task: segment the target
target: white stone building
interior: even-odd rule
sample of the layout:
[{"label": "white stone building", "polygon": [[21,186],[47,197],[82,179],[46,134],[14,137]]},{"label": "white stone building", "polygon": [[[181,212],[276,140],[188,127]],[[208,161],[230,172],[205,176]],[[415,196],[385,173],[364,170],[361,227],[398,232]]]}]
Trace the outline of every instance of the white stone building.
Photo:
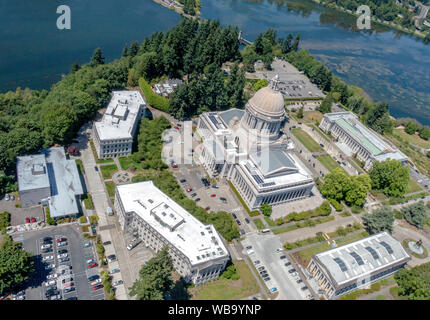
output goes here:
[{"label": "white stone building", "polygon": [[317,283],[324,294],[328,298],[333,298],[353,291],[366,286],[390,276],[401,268],[405,267],[407,263],[411,258],[399,242],[386,232],[382,232],[348,244],[316,254],[313,257],[307,268],[311,276]]},{"label": "white stone building", "polygon": [[359,120],[358,117],[351,112],[338,112],[334,113],[326,113],[319,127],[326,133],[330,132],[333,137],[338,140],[338,143],[342,143],[341,148],[348,156],[356,156],[358,160],[364,162],[364,169],[369,171],[375,161],[383,161],[389,158],[397,160],[406,165],[408,158],[394,146],[385,140],[372,130],[363,125]]},{"label": "white stone building", "polygon": [[131,154],[133,141],[140,119],[146,107],[146,103],[139,91],[125,91],[113,91],[111,99],[101,121],[93,123],[93,141],[99,158],[126,156]]},{"label": "white stone building", "polygon": [[115,192],[115,207],[121,228],[126,231],[135,234],[142,239],[146,246],[157,252],[165,246],[168,246],[173,265],[177,272],[188,282],[199,284],[217,278],[224,269],[229,259],[229,254],[223,240],[212,225],[204,225],[198,220],[156,187],[151,180],[143,182],[117,186]]},{"label": "white stone building", "polygon": [[263,203],[274,205],[309,197],[314,184],[311,174],[295,154],[293,143],[288,141],[282,130],[286,117],[282,95],[273,85],[260,89],[248,102],[245,110],[233,109],[221,112],[210,112],[204,113],[200,116],[197,128],[198,133],[203,140],[199,156],[209,175],[222,177],[230,180],[248,206],[252,210],[256,209]]}]

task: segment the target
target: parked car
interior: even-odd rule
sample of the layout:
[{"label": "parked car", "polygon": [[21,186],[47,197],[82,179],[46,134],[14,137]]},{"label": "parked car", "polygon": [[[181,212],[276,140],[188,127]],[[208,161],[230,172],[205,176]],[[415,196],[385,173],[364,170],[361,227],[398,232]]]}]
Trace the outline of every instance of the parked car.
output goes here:
[{"label": "parked car", "polygon": [[62,258],[61,258],[58,260],[60,264],[61,263],[68,262],[69,260],[69,258],[68,257],[64,257]]},{"label": "parked car", "polygon": [[30,218],[26,217],[25,220],[26,223],[30,223]]},{"label": "parked car", "polygon": [[208,207],[205,208],[206,211],[209,211],[210,209],[209,205]]},{"label": "parked car", "polygon": [[107,257],[109,262],[111,262],[116,261],[117,257],[116,259],[116,255],[112,255],[114,254],[110,255]]},{"label": "parked car", "polygon": [[190,195],[192,196],[190,197],[194,197],[198,194],[194,193]]},{"label": "parked car", "polygon": [[185,183],[186,181],[186,179],[181,179],[180,181],[181,183]]},{"label": "parked car", "polygon": [[212,194],[209,196],[213,197],[216,197],[216,194]]},{"label": "parked car", "polygon": [[196,198],[195,201],[195,202],[199,202],[201,199],[200,198]]},{"label": "parked car", "polygon": [[102,279],[98,278],[100,279],[97,279],[91,282],[90,284],[93,286],[94,286],[102,282]]},{"label": "parked car", "polygon": [[227,199],[223,197],[220,197],[220,199],[223,203],[227,203]]},{"label": "parked car", "polygon": [[50,274],[45,278],[48,280],[55,279],[59,276],[55,273],[54,274]]},{"label": "parked car", "polygon": [[52,295],[50,298],[50,300],[61,300],[62,297],[61,294],[56,294],[58,295]]},{"label": "parked car", "polygon": [[78,300],[77,297],[70,297],[66,299],[64,300]]},{"label": "parked car", "polygon": [[118,268],[114,268],[116,269],[113,269],[109,272],[112,274],[119,273],[120,271],[120,269]]},{"label": "parked car", "polygon": [[10,196],[10,200],[12,201],[16,198],[15,197],[12,193]]},{"label": "parked car", "polygon": [[237,219],[237,218],[236,214],[232,213],[233,218],[236,219]]},{"label": "parked car", "polygon": [[52,246],[51,244],[44,244],[41,246],[41,250],[49,248],[53,247]]},{"label": "parked car", "polygon": [[96,263],[90,263],[92,264],[88,264],[88,269],[90,269],[98,266],[98,264]]},{"label": "parked car", "polygon": [[58,247],[67,246],[68,243],[65,241],[61,242],[60,241],[57,245]]},{"label": "parked car", "polygon": [[308,289],[308,288],[309,287],[305,286],[300,289],[303,291],[304,291]]},{"label": "parked car", "polygon": [[43,244],[52,244],[52,239],[53,241],[52,237],[44,237],[43,240]]},{"label": "parked car", "polygon": [[64,288],[66,288],[74,286],[74,283],[73,282],[69,282],[64,284]]},{"label": "parked car", "polygon": [[194,189],[191,188],[189,188],[185,190],[187,191],[185,192],[190,192]]},{"label": "parked car", "polygon": [[88,281],[92,281],[101,277],[98,275],[94,275],[89,277],[88,276]]},{"label": "parked car", "polygon": [[111,241],[107,241],[103,242],[103,244],[104,246],[112,244],[111,243]]},{"label": "parked car", "polygon": [[174,168],[178,168],[178,165],[176,164],[174,164],[170,167]]},{"label": "parked car", "polygon": [[67,241],[67,238],[63,237],[57,239],[57,243],[63,242]]},{"label": "parked car", "polygon": [[294,269],[291,269],[287,272],[292,273],[296,272],[296,269],[292,268]]},{"label": "parked car", "polygon": [[288,262],[283,265],[287,266],[290,266],[291,264],[291,262]]},{"label": "parked car", "polygon": [[241,224],[241,222],[237,219],[235,220],[238,225],[240,226]]},{"label": "parked car", "polygon": [[45,286],[47,287],[56,285],[56,280],[51,280],[47,282],[45,282]]},{"label": "parked car", "polygon": [[64,293],[68,293],[74,291],[75,291],[75,287],[67,287],[69,288],[65,288],[63,291]]},{"label": "parked car", "polygon": [[97,262],[93,259],[88,259],[86,262],[86,264],[91,264]]},{"label": "parked car", "polygon": [[5,200],[8,201],[10,200],[10,198],[9,194],[6,194],[5,196]]},{"label": "parked car", "polygon": [[92,242],[86,242],[84,245],[84,247],[88,247],[92,246]]},{"label": "parked car", "polygon": [[283,259],[286,259],[286,256],[284,255],[280,257],[281,261]]},{"label": "parked car", "polygon": [[245,233],[246,232],[242,229],[240,229],[240,235],[244,235]]},{"label": "parked car", "polygon": [[270,280],[272,278],[269,277],[267,277],[262,279],[266,282]]},{"label": "parked car", "polygon": [[119,280],[115,281],[111,284],[113,284],[113,286],[117,286],[123,284],[123,280]]},{"label": "parked car", "polygon": [[98,284],[100,285],[93,286],[93,290],[97,290],[103,288],[103,284]]},{"label": "parked car", "polygon": [[[52,297],[50,296],[58,295],[59,293],[59,291],[55,289],[50,289],[46,291],[45,296],[47,298]],[[65,289],[64,292],[66,293]]]},{"label": "parked car", "polygon": [[59,259],[68,257],[68,254],[66,253],[60,253],[62,254],[58,254],[57,257]]},{"label": "parked car", "polygon": [[42,259],[43,262],[50,261],[51,261],[55,258],[54,257],[53,255],[48,255],[50,256],[44,256]]},{"label": "parked car", "polygon": [[274,287],[270,289],[269,292],[272,293],[273,293],[277,291],[277,289],[278,288]]},{"label": "parked car", "polygon": [[68,250],[66,249],[60,249],[59,251],[58,249],[58,254],[64,254],[68,253]]},{"label": "parked car", "polygon": [[261,271],[265,269],[265,267],[264,266],[260,266],[258,269],[258,271]]},{"label": "parked car", "polygon": [[36,221],[35,217],[31,217],[30,219],[31,223],[35,223]]},{"label": "parked car", "polygon": [[55,264],[50,264],[45,266],[45,270],[50,270],[54,268],[55,268]]},{"label": "parked car", "polygon": [[43,254],[44,253],[48,253],[53,252],[53,249],[51,248],[46,248],[41,250]]},{"label": "parked car", "polygon": [[143,241],[138,238],[134,239],[127,247],[127,248],[129,251],[136,247],[136,246],[142,242]]},{"label": "parked car", "polygon": [[72,282],[73,278],[71,277],[67,278],[66,278],[62,280],[63,285],[64,284],[70,282]]},{"label": "parked car", "polygon": [[248,225],[250,222],[251,221],[247,218],[245,218],[245,221]]},{"label": "parked car", "polygon": [[57,286],[55,285],[51,285],[53,286],[49,286],[47,289],[47,291],[53,291],[57,290]]},{"label": "parked car", "polygon": [[300,279],[299,279],[295,282],[297,283],[299,283],[297,284],[304,282]]}]

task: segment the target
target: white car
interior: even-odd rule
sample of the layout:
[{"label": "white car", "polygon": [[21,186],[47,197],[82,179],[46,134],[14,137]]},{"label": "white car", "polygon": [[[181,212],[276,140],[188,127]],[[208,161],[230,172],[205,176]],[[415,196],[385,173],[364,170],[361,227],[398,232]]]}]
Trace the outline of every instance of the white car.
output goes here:
[{"label": "white car", "polygon": [[54,295],[50,297],[50,300],[61,300],[61,296],[59,293],[58,295]]},{"label": "white car", "polygon": [[86,264],[91,264],[96,262],[94,259],[90,259],[86,261]]},{"label": "white car", "polygon": [[42,259],[42,261],[50,261],[54,259],[54,256],[52,255],[48,255],[50,256],[44,256]]},{"label": "white car", "polygon": [[67,244],[67,242],[65,241],[61,241],[63,242],[60,242],[56,245],[59,247],[66,246]]},{"label": "white car", "polygon": [[25,300],[25,296],[23,295],[19,295],[21,296],[17,296],[12,299],[14,300]]},{"label": "white car", "polygon": [[46,277],[48,281],[49,280],[56,279],[58,276],[55,272],[54,274],[51,274]]},{"label": "white car", "polygon": [[113,282],[113,286],[117,286],[123,284],[123,280],[118,280]]},{"label": "white car", "polygon": [[45,244],[41,246],[41,250],[47,249],[52,247],[52,244]]},{"label": "white car", "polygon": [[55,268],[55,264],[50,264],[46,266],[45,265],[45,270],[50,270],[54,268]]},{"label": "white car", "polygon": [[59,259],[68,257],[68,254],[66,253],[62,254],[57,255],[58,260]]},{"label": "white car", "polygon": [[51,280],[47,282],[45,282],[45,286],[47,287],[51,286],[56,285],[56,280]]}]

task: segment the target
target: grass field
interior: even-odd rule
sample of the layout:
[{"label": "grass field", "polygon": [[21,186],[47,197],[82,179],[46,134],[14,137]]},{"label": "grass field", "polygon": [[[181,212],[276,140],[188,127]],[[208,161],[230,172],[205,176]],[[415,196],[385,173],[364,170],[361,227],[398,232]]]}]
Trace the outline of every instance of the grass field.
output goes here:
[{"label": "grass field", "polygon": [[322,147],[310,136],[304,131],[302,129],[294,128],[293,127],[292,132],[301,143],[311,152],[316,152],[323,151]]},{"label": "grass field", "polygon": [[255,294],[260,291],[260,289],[255,279],[245,261],[233,261],[240,275],[240,279],[234,280],[219,278],[217,279],[190,289],[189,290],[192,295],[192,300],[237,300]]},{"label": "grass field", "polygon": [[257,218],[253,220],[253,221],[257,228],[261,230],[261,229],[265,229],[264,223],[262,222],[260,218]]},{"label": "grass field", "polygon": [[134,164],[136,168],[136,169],[140,169],[140,163],[136,163],[135,160],[134,162],[131,156],[127,156],[129,157],[119,157],[118,160],[122,169],[124,170],[128,170],[131,164]]},{"label": "grass field", "polygon": [[318,111],[305,111],[304,114],[304,118],[308,120],[313,122],[317,122],[320,123],[322,121],[323,117],[323,113],[322,113]]},{"label": "grass field", "polygon": [[[331,248],[330,245],[326,243],[321,244],[299,251],[295,253],[296,257],[301,265],[306,267],[309,263],[313,255],[327,250]],[[366,231],[344,237],[335,241],[338,247],[339,246],[356,241],[363,238],[369,235]]]},{"label": "grass field", "polygon": [[271,227],[276,226],[276,225],[273,220],[266,216],[264,216],[264,219],[269,226]]},{"label": "grass field", "polygon": [[114,172],[118,171],[118,168],[116,164],[112,164],[110,165],[106,165],[100,166],[100,169],[102,173],[103,178],[106,179],[110,178]]},{"label": "grass field", "polygon": [[427,141],[421,138],[420,138],[418,134],[410,135],[403,131],[405,130],[402,129],[394,129],[394,134],[396,134],[405,140],[412,144],[417,145],[426,149],[430,149],[430,141]]},{"label": "grass field", "polygon": [[411,177],[408,184],[408,185],[406,189],[405,194],[407,194],[415,192],[421,191],[422,189],[418,183],[414,180]]},{"label": "grass field", "polygon": [[310,124],[312,125],[308,125],[312,128],[317,132],[318,132],[321,137],[328,142],[331,140],[327,137],[327,135],[322,132],[316,125]]},{"label": "grass field", "polygon": [[322,156],[317,156],[317,158],[323,165],[325,167],[331,172],[332,171],[338,167],[339,167],[339,164],[329,155],[324,155]]},{"label": "grass field", "polygon": [[106,187],[109,195],[109,197],[114,197],[115,195],[115,184],[112,182],[105,182]]}]

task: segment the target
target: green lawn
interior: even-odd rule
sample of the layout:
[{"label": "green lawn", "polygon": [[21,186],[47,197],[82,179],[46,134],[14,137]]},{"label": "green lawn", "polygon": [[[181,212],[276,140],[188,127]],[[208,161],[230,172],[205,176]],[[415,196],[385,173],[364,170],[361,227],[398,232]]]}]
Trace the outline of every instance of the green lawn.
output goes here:
[{"label": "green lawn", "polygon": [[140,169],[140,163],[136,163],[132,158],[133,157],[130,156],[126,157],[119,157],[118,160],[122,169],[124,170],[128,170],[130,166],[131,165],[133,164],[134,165],[136,169]]},{"label": "green lawn", "polygon": [[414,180],[411,177],[408,184],[408,186],[406,188],[405,194],[407,194],[415,192],[421,191],[422,189],[418,183]]},{"label": "green lawn", "polygon": [[81,173],[84,174],[85,172],[83,164],[81,159],[76,159],[75,161],[78,168]]},{"label": "green lawn", "polygon": [[324,114],[318,111],[305,111],[304,114],[304,118],[308,120],[313,122],[317,122],[319,123],[322,121]]},{"label": "green lawn", "polygon": [[293,127],[292,132],[301,143],[311,152],[318,152],[323,151],[322,147],[309,135],[304,131],[302,129],[294,128]]},{"label": "green lawn", "polygon": [[[275,234],[278,234],[295,230],[295,229],[302,228],[313,227],[309,225],[306,225],[306,221],[302,221],[297,223],[289,225],[274,229],[271,231]],[[336,218],[332,215],[328,216],[325,216],[316,218],[311,220],[316,224],[314,225],[325,223],[333,220]]]},{"label": "green lawn", "polygon": [[111,158],[102,158],[104,159],[100,159],[96,160],[96,163],[98,164],[111,163],[115,161]]},{"label": "green lawn", "polygon": [[426,149],[430,149],[430,141],[427,141],[421,138],[418,134],[410,135],[403,131],[405,130],[402,129],[394,129],[394,134],[398,135],[399,136],[405,140],[415,145],[417,145]]},{"label": "green lawn", "polygon": [[192,300],[237,300],[258,293],[260,290],[259,286],[245,261],[233,261],[240,275],[240,279],[235,280],[220,278],[195,287],[190,289],[189,290],[192,295]]},{"label": "green lawn", "polygon": [[106,187],[108,192],[109,197],[114,197],[115,195],[115,184],[112,182],[105,182]]},{"label": "green lawn", "polygon": [[262,222],[260,218],[257,218],[253,220],[253,221],[257,228],[261,230],[261,229],[265,229],[264,223]]},{"label": "green lawn", "polygon": [[264,219],[269,226],[271,227],[276,226],[276,225],[272,219],[269,218],[271,217],[264,216]]},{"label": "green lawn", "polygon": [[84,200],[85,208],[88,209],[94,209],[94,205],[93,203],[91,194],[87,194],[84,196]]},{"label": "green lawn", "polygon": [[298,228],[297,224],[293,224],[289,225],[274,229],[271,231],[275,234],[278,234],[286,232],[292,231]]},{"label": "green lawn", "polygon": [[100,169],[102,173],[103,178],[106,179],[110,178],[117,170],[118,172],[118,168],[116,164],[112,164],[110,165],[106,165],[100,166]]},{"label": "green lawn", "polygon": [[322,132],[316,125],[310,124],[312,125],[308,125],[312,128],[317,132],[318,132],[321,137],[328,142],[331,140],[327,137],[327,135]]},{"label": "green lawn", "polygon": [[317,156],[317,158],[323,165],[323,166],[327,168],[330,172],[339,167],[339,164],[329,155],[325,155],[321,156]]},{"label": "green lawn", "polygon": [[[329,244],[326,242],[306,249],[296,252],[300,259],[301,264],[307,266],[309,263],[313,255],[327,250],[331,248]],[[336,241],[337,246],[339,246],[356,241],[365,237],[369,236],[369,235],[366,231],[344,237],[337,240]]]}]

